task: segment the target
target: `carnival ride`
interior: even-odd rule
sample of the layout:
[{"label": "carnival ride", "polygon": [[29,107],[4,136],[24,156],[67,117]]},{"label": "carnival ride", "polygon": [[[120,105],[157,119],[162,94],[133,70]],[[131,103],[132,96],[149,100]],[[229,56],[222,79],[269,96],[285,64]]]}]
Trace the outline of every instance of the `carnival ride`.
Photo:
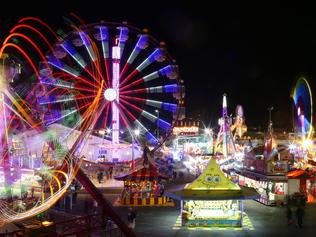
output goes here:
[{"label": "carnival ride", "polygon": [[[112,160],[117,161],[121,159],[119,150],[123,145],[119,140],[129,135],[131,144],[141,136],[154,148],[162,144],[172,131],[173,121],[177,119],[180,109],[180,104],[182,97],[183,86],[178,73],[178,67],[164,47],[164,43],[160,43],[148,34],[148,30],[140,30],[125,23],[100,23],[77,27],[53,45],[53,50],[46,54],[49,67],[44,69],[44,72],[50,71],[50,75],[42,75],[40,82],[47,92],[45,96],[39,98],[40,104],[47,106],[49,114],[48,124],[54,123],[60,120],[72,118],[75,122],[81,120],[73,119],[74,114],[80,117],[93,102],[98,93],[102,93],[100,97],[99,118],[93,128],[102,134],[102,131],[110,131],[112,144],[106,148],[112,148]],[[55,114],[58,107],[59,114]],[[63,107],[60,111],[61,103]],[[76,125],[80,128],[80,124]]]},{"label": "carnival ride", "polygon": [[232,120],[228,115],[227,108],[227,98],[226,94],[223,95],[222,112],[222,116],[219,120],[220,129],[219,130],[216,141],[215,147],[215,151],[216,153],[221,152],[223,156],[224,159],[227,159],[229,155],[236,152],[236,148],[235,144],[234,137],[230,128],[231,128]]},{"label": "carnival ride", "polygon": [[[21,81],[8,80],[3,75],[1,79],[1,149],[2,175],[7,192],[1,196],[0,222],[12,222],[31,217],[49,208],[64,194],[75,176],[84,187],[122,230],[127,236],[134,236],[100,192],[80,169],[82,150],[95,130],[104,139],[104,131],[111,130],[112,161],[120,160],[121,139],[125,139],[134,145],[135,140],[141,140],[148,144],[155,150],[166,140],[172,129],[173,123],[178,117],[182,110],[184,86],[178,75],[178,67],[166,50],[164,43],[160,43],[148,34],[147,30],[140,30],[125,23],[102,23],[87,25],[73,13],[74,21],[68,19],[71,30],[67,35],[60,31],[58,35],[44,22],[37,18],[27,17],[20,20],[18,25],[13,28],[0,49],[0,57],[4,58],[4,53],[10,54],[9,58],[19,58],[22,63]],[[12,177],[12,173],[17,173],[24,165],[26,159],[27,168],[38,174],[36,185],[28,187],[23,196],[11,198],[12,189],[7,184],[23,182],[21,177]],[[34,147],[35,151],[29,150],[15,163],[10,152],[15,143],[22,144],[19,149]],[[57,125],[65,128],[62,134],[53,134]],[[23,208],[16,208],[16,203],[22,204]],[[32,193],[32,199],[27,199],[28,193]],[[23,93],[14,89],[24,88]],[[20,86],[27,81],[28,87]],[[51,37],[57,43],[51,44]],[[30,69],[34,75],[29,75]],[[153,135],[155,129],[157,136]]]},{"label": "carnival ride", "polygon": [[313,123],[313,105],[312,94],[310,86],[307,80],[303,77],[298,79],[298,80],[294,88],[291,96],[293,99],[293,104],[294,108],[293,115],[293,121],[294,129],[297,135],[297,139],[289,146],[290,151],[297,156],[300,156],[306,160],[312,158],[309,156],[313,153],[315,153],[313,149],[313,143],[312,139],[314,134]]},{"label": "carnival ride", "polygon": [[[1,50],[0,54],[1,62],[1,89],[0,110],[1,164],[1,168],[0,172],[1,176],[0,193],[1,198],[0,205],[0,223],[6,222],[19,221],[44,211],[52,205],[66,192],[69,182],[73,177],[75,170],[74,164],[77,159],[69,159],[65,152],[64,148],[53,136],[48,130],[44,129],[43,124],[36,114],[29,106],[32,101],[29,97],[20,97],[24,93],[18,90],[16,84],[18,80],[16,76],[20,73],[18,64]],[[57,146],[58,148],[53,152],[47,150],[45,155],[44,146]],[[42,135],[41,141],[36,141],[32,138],[38,134]],[[37,156],[38,147],[43,147],[43,152]],[[74,154],[74,149],[67,154]],[[26,142],[32,143],[32,146],[28,146]],[[26,132],[33,133],[27,135]],[[63,163],[68,165],[63,167]]]},{"label": "carnival ride", "polygon": [[235,115],[236,116],[235,119],[234,123],[232,124],[230,128],[233,134],[235,139],[238,137],[240,139],[241,139],[243,135],[247,130],[247,126],[245,125],[245,121],[243,109],[241,105],[237,105]]}]

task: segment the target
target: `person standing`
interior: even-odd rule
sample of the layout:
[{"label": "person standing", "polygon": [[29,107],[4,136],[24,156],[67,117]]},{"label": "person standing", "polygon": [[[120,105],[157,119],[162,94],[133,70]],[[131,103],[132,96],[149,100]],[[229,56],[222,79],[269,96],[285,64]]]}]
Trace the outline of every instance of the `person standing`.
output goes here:
[{"label": "person standing", "polygon": [[300,206],[299,205],[296,211],[297,221],[297,225],[298,223],[299,228],[302,228],[303,221],[304,209]]},{"label": "person standing", "polygon": [[149,157],[148,157],[150,154],[150,150],[147,145],[146,147],[145,145],[143,152],[143,166],[147,166],[148,165]]},{"label": "person standing", "polygon": [[109,178],[112,179],[113,177],[113,169],[112,165],[109,169]]},{"label": "person standing", "polygon": [[129,208],[128,217],[128,224],[129,228],[134,229],[135,227],[136,212],[132,209],[132,207]]},{"label": "person standing", "polygon": [[287,218],[287,224],[290,225],[293,223],[292,211],[290,206],[287,206],[287,214],[286,212]]}]

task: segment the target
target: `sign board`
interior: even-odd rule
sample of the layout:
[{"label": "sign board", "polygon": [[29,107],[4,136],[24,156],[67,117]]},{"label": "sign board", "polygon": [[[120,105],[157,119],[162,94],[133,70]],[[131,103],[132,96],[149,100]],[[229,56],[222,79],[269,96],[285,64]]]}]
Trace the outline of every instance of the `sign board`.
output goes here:
[{"label": "sign board", "polygon": [[173,130],[173,134],[176,135],[194,135],[199,133],[199,127],[195,126],[191,126],[187,127],[186,126],[184,127],[174,127]]}]

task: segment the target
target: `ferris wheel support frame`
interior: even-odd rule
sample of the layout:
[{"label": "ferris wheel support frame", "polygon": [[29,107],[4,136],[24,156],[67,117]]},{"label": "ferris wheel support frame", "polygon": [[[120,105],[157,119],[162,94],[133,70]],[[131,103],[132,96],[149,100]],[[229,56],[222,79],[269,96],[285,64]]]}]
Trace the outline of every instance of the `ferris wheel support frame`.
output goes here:
[{"label": "ferris wheel support frame", "polygon": [[114,147],[112,155],[112,161],[120,159],[119,158],[118,149],[117,149],[119,142],[119,141],[120,119],[118,105],[116,104],[119,102],[119,88],[120,82],[119,84],[120,66],[120,47],[118,46],[113,46],[112,49],[113,60],[113,64],[112,69],[113,67],[112,83],[112,87],[115,91],[116,93],[116,97],[114,101],[118,102],[116,103],[112,101],[112,143]]}]

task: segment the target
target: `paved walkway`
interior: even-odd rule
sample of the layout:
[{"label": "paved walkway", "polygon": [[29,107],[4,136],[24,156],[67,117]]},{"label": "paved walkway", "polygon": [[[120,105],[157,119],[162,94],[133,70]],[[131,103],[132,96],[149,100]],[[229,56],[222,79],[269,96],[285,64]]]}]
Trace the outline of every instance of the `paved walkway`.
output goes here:
[{"label": "paved walkway", "polygon": [[[248,218],[245,218],[245,226],[242,228],[211,228],[199,229],[197,228],[191,229],[179,227],[179,222],[180,206],[178,201],[174,207],[135,207],[137,213],[135,233],[140,237],[204,237],[208,236],[217,237],[292,237],[316,236],[316,205],[308,205],[305,210],[303,229],[299,229],[296,225],[288,226],[286,219],[286,207],[268,207],[254,201],[245,201],[244,210]],[[79,193],[77,203],[70,212],[74,215],[81,215],[94,213],[97,209],[89,207],[87,213],[84,207],[85,200],[89,199],[92,206],[92,200],[89,194],[83,193]],[[116,210],[122,216],[123,220],[127,221],[127,217],[128,207],[117,207]],[[109,193],[106,189],[104,192],[109,201],[113,202],[118,198],[119,193]],[[62,219],[67,216],[59,217],[56,214],[54,219]],[[4,231],[7,226],[0,228],[0,233]]]},{"label": "paved walkway", "polygon": [[137,213],[136,226],[135,231],[138,237],[159,237],[163,236],[174,237],[202,237],[207,236],[218,237],[216,236],[227,237],[274,237],[315,236],[316,232],[316,225],[314,224],[316,220],[316,205],[310,205],[306,207],[304,220],[302,229],[299,229],[296,225],[288,226],[286,219],[286,208],[282,207],[268,207],[254,201],[245,201],[245,211],[249,219],[247,225],[242,228],[233,229],[231,228],[216,228],[198,229],[176,228],[177,226],[180,210],[179,206],[164,208],[136,208]]}]

